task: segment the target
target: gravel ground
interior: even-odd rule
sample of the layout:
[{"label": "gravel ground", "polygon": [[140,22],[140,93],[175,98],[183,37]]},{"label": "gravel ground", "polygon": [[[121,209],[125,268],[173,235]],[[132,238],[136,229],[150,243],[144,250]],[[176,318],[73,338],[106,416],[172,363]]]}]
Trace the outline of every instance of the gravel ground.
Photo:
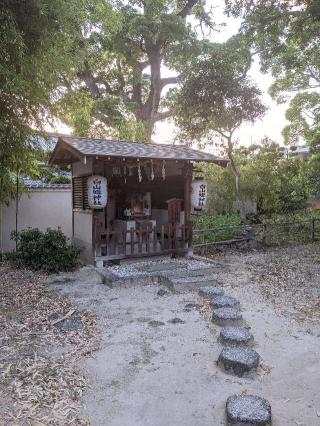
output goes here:
[{"label": "gravel ground", "polygon": [[[118,285],[111,289],[103,284],[92,268],[84,268],[77,274],[67,274],[49,280],[44,287],[42,277],[23,271],[21,278],[7,268],[0,271],[2,321],[0,334],[5,346],[0,367],[3,372],[0,399],[1,413],[6,425],[89,424],[96,426],[183,426],[225,426],[225,406],[227,398],[232,394],[259,395],[271,402],[274,426],[319,426],[320,419],[319,373],[320,369],[319,272],[320,247],[314,244],[215,256],[210,266],[218,265],[215,273],[226,294],[238,298],[244,319],[255,339],[254,347],[262,359],[255,378],[239,378],[222,371],[216,363],[223,346],[218,341],[220,328],[210,322],[212,310],[207,300],[199,297],[195,291],[184,293],[171,292],[145,275],[131,280],[129,287]],[[140,272],[152,275],[153,270],[166,270],[165,262],[180,271],[194,271],[197,264],[206,269],[207,262],[190,263],[183,261],[162,260],[156,264],[150,261],[112,268],[112,273],[124,278]],[[79,317],[83,326],[80,330],[64,332],[54,327],[49,317],[56,313],[58,320],[73,311],[70,318]],[[97,351],[97,335],[99,329],[100,346]],[[36,331],[35,343],[29,339]],[[45,398],[49,405],[41,404],[41,398]],[[32,368],[24,365],[30,360]],[[91,356],[84,358],[87,349]],[[16,418],[9,418],[11,412]]]},{"label": "gravel ground", "polygon": [[275,309],[276,313],[299,322],[308,321],[314,324],[320,324],[320,243],[311,243],[279,248],[271,248],[265,251],[253,251],[245,253],[235,253],[212,256],[213,259],[224,259],[230,267],[227,271],[219,270],[219,278],[234,288],[239,287],[243,289],[252,286],[258,289],[264,301],[270,303]]},{"label": "gravel ground", "polygon": [[[320,368],[320,329],[317,321],[302,320],[293,305],[295,290],[285,287],[283,298],[276,282],[265,275],[265,271],[272,271],[274,266],[269,263],[274,257],[278,260],[282,252],[289,268],[298,261],[303,261],[308,253],[313,253],[314,246],[302,246],[295,249],[290,248],[267,252],[254,252],[217,258],[221,264],[226,263],[226,267],[217,268],[217,276],[226,293],[240,300],[244,320],[255,338],[254,349],[261,355],[261,362],[255,378],[239,378],[222,371],[216,363],[223,346],[218,341],[220,328],[210,323],[211,313],[209,302],[197,296],[196,292],[174,293],[150,280],[135,278],[129,287],[116,286],[112,288],[94,285],[88,280],[54,286],[81,308],[95,311],[102,334],[101,348],[92,357],[78,364],[91,385],[82,400],[82,417],[88,417],[93,426],[165,426],[169,424],[176,426],[225,426],[225,405],[228,397],[233,394],[258,395],[270,401],[273,414],[273,426],[318,426],[320,422],[319,372]],[[159,269],[159,265],[149,262],[143,268]],[[117,268],[119,273],[128,276],[127,266]],[[317,287],[316,273],[311,280],[310,289]],[[280,295],[270,297],[265,290],[267,286],[271,292],[277,291]]]},{"label": "gravel ground", "polygon": [[27,270],[12,270],[8,264],[0,264],[0,391],[0,425],[31,425],[35,426],[48,425],[84,425],[88,422],[78,416],[80,406],[79,401],[86,384],[85,378],[75,369],[77,361],[99,347],[99,337],[94,316],[88,311],[76,309],[68,298],[59,296],[46,285],[47,277]]},{"label": "gravel ground", "polygon": [[177,269],[189,271],[195,270],[201,268],[205,268],[210,267],[210,263],[204,260],[189,259],[181,258],[172,259],[165,257],[167,258],[154,258],[150,260],[142,261],[131,261],[118,265],[108,267],[108,271],[118,278],[139,277],[144,277],[153,276],[155,266],[159,271],[169,269]]}]

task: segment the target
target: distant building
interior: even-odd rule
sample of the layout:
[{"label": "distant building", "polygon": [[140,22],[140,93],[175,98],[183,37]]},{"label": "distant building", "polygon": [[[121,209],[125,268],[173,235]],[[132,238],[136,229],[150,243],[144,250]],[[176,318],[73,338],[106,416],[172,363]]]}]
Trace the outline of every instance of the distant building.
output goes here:
[{"label": "distant building", "polygon": [[309,158],[310,152],[310,147],[308,146],[292,146],[290,147],[285,147],[284,151],[285,155],[288,159],[289,156],[298,156],[301,160],[305,161]]}]

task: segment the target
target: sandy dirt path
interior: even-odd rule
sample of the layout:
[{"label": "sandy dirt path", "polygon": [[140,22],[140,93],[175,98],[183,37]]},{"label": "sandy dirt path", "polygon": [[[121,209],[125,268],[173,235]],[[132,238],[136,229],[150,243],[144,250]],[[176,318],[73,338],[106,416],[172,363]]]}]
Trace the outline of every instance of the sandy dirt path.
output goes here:
[{"label": "sandy dirt path", "polygon": [[83,415],[88,416],[93,426],[168,426],[216,426],[225,424],[225,404],[227,397],[235,393],[257,394],[268,399],[272,406],[273,426],[320,426],[320,328],[314,325],[311,332],[307,323],[302,325],[282,316],[277,316],[274,307],[262,299],[260,289],[250,278],[245,258],[235,257],[228,260],[229,268],[219,272],[219,278],[227,294],[240,299],[244,317],[255,337],[255,348],[264,360],[255,379],[238,378],[222,372],[215,364],[222,347],[217,341],[220,328],[210,323],[209,312],[196,307],[190,308],[189,303],[202,304],[202,300],[193,292],[174,294],[168,291],[163,297],[157,294],[161,286],[156,284],[142,285],[137,278],[135,287],[111,289],[104,285],[87,281],[70,282],[56,287],[69,296],[76,305],[96,312],[102,334],[101,349],[79,366],[88,378],[91,386],[83,398]]}]

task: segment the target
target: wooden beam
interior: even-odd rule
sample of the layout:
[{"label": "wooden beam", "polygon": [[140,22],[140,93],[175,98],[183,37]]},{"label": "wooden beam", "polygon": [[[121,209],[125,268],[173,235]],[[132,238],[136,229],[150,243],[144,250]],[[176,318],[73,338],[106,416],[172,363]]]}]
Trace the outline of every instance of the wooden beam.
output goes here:
[{"label": "wooden beam", "polygon": [[192,166],[190,163],[186,163],[184,169],[184,214],[185,224],[187,227],[191,219],[191,194],[192,172]]}]

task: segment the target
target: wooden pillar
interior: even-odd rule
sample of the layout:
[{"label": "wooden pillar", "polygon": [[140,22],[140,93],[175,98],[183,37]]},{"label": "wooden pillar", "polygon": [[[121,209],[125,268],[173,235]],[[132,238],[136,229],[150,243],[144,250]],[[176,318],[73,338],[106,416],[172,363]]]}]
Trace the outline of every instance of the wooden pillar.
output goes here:
[{"label": "wooden pillar", "polygon": [[[92,209],[92,254],[95,266],[103,267],[103,261],[96,262],[96,258],[102,256],[101,249],[101,234],[100,215],[100,211]],[[103,162],[97,158],[92,158],[92,175],[97,174],[103,174]]]},{"label": "wooden pillar", "polygon": [[73,177],[74,175],[73,170],[73,164],[71,164],[71,202],[72,220],[72,240],[73,242],[74,234],[74,194]]},{"label": "wooden pillar", "polygon": [[189,249],[191,246],[192,237],[191,220],[191,194],[192,172],[192,164],[190,163],[186,163],[184,169],[184,216],[185,226],[187,227],[188,231],[188,243]]},{"label": "wooden pillar", "polygon": [[94,262],[98,254],[98,242],[99,244],[98,237],[98,219],[97,212],[94,210],[92,210],[92,254]]}]

